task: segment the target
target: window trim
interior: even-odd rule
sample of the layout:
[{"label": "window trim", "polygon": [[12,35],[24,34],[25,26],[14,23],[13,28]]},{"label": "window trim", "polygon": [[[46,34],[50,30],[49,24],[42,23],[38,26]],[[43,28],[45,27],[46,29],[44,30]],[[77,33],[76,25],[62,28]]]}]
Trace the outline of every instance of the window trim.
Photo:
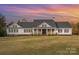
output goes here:
[{"label": "window trim", "polygon": [[24,33],[31,32],[32,32],[32,29],[29,29],[25,28],[24,31]]},{"label": "window trim", "polygon": [[18,28],[10,28],[7,30],[11,33],[17,33],[18,32]]},{"label": "window trim", "polygon": [[63,30],[62,29],[58,29],[58,33],[62,33]]},{"label": "window trim", "polygon": [[67,33],[69,32],[69,29],[65,28],[67,29],[64,29],[64,32]]}]

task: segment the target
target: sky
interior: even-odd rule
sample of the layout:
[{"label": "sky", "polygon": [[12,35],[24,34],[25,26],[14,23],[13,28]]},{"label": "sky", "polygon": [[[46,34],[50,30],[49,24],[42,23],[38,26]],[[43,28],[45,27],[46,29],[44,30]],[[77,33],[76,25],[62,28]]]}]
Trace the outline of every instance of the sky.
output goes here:
[{"label": "sky", "polygon": [[28,20],[28,21],[34,19],[35,18],[39,18],[37,19],[42,18],[53,18],[55,16],[61,16],[68,17],[66,16],[70,17],[74,17],[79,18],[79,5],[77,4],[0,4],[0,13],[4,15],[4,17],[5,15],[8,22],[11,21],[22,19],[24,18]]}]

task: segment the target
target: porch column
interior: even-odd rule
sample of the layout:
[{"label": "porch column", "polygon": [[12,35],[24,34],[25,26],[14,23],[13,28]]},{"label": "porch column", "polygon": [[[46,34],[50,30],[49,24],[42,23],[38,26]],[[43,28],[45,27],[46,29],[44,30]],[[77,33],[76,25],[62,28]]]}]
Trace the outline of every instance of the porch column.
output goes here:
[{"label": "porch column", "polygon": [[48,29],[46,29],[46,35],[48,35]]},{"label": "porch column", "polygon": [[51,36],[53,34],[52,31],[52,27],[51,30]]},{"label": "porch column", "polygon": [[38,28],[36,30],[37,32],[37,36],[38,34]]},{"label": "porch column", "polygon": [[58,33],[58,29],[54,29],[54,34],[57,34]]},{"label": "porch column", "polygon": [[34,29],[33,27],[32,33],[34,36]]},{"label": "porch column", "polygon": [[42,34],[42,28],[41,30],[41,36]]}]

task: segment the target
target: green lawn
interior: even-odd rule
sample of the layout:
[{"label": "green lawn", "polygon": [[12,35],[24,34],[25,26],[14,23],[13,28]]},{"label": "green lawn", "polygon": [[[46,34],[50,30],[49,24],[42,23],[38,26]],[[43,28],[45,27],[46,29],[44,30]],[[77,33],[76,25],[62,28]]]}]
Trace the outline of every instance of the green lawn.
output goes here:
[{"label": "green lawn", "polygon": [[19,55],[17,54],[22,55],[28,55],[26,54],[31,55],[52,55],[50,54],[54,55],[55,53],[55,55],[70,54],[79,54],[79,36],[74,35],[72,36],[21,36],[7,37],[0,37],[0,52],[1,56],[3,54],[9,55],[7,54],[12,55]]}]

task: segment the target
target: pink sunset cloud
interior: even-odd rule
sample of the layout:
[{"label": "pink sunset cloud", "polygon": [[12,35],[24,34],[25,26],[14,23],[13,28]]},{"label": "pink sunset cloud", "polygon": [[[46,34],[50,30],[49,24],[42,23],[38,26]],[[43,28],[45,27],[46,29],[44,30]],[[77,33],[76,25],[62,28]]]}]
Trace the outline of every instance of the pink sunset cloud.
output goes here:
[{"label": "pink sunset cloud", "polygon": [[29,15],[30,16],[34,16],[39,17],[37,16],[41,17],[39,16],[44,17],[51,17],[49,16],[54,17],[51,15],[56,14],[58,14],[59,16],[63,15],[61,16],[71,16],[79,18],[79,5],[77,5],[69,4],[71,5],[67,4],[68,5],[64,4],[65,5],[61,4],[53,4],[55,5],[51,4],[46,4],[42,5],[40,4],[36,5],[38,4],[35,5],[35,4],[30,5],[32,4],[28,5],[27,4],[25,5],[0,5],[0,12],[4,13],[7,17],[7,15],[10,16],[24,16]]}]

